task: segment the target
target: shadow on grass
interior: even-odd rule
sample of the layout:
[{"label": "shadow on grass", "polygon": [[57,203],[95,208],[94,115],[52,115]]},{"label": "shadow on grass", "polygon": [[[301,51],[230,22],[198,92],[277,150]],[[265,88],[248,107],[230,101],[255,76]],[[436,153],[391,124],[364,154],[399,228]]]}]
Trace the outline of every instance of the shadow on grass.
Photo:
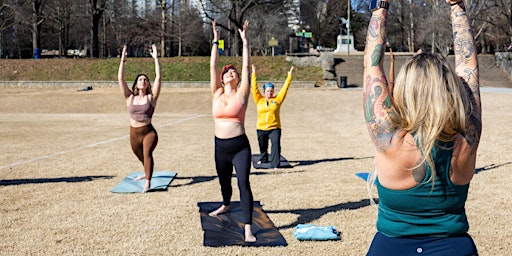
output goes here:
[{"label": "shadow on grass", "polygon": [[291,161],[288,162],[292,163],[298,163],[294,166],[306,166],[324,162],[331,162],[349,160],[356,160],[369,159],[374,157],[364,157],[360,158],[348,157],[342,157],[340,158],[332,158],[313,160],[305,160]]},{"label": "shadow on grass", "polygon": [[69,183],[88,182],[99,179],[111,179],[115,176],[84,176],[80,177],[71,177],[49,178],[26,179],[1,180],[0,181],[0,186],[11,186],[16,185],[33,184],[54,183],[58,183],[65,182]]},{"label": "shadow on grass", "polygon": [[[323,216],[329,213],[336,212],[343,210],[354,210],[365,207],[370,206],[370,199],[364,199],[357,202],[347,202],[321,208],[307,209],[278,210],[268,210],[264,211],[268,214],[275,213],[290,213],[299,215],[298,219],[294,222],[290,224],[283,226],[278,227],[278,229],[282,229],[293,228],[299,224],[307,224],[319,219]],[[378,199],[375,199],[376,203],[378,203]]]},{"label": "shadow on grass", "polygon": [[279,169],[275,170],[271,169],[268,169],[268,171],[253,171],[252,170],[251,175],[258,175],[256,176],[263,175],[279,175],[284,174],[299,173],[304,172],[304,170],[300,170],[288,171],[282,170],[285,169],[291,169],[289,168],[281,168],[281,170]]},{"label": "shadow on grass", "polygon": [[168,186],[171,187],[179,187],[197,184],[205,182],[208,182],[218,178],[216,174],[215,176],[201,176],[187,177],[177,176],[173,179],[176,180],[187,180],[191,179],[191,181],[187,183],[183,184],[173,185]]},{"label": "shadow on grass", "polygon": [[508,165],[512,164],[512,162],[505,162],[507,163],[499,164],[492,164],[482,167],[475,169],[475,174],[477,174],[483,171],[486,171],[494,169]]},{"label": "shadow on grass", "polygon": [[[193,185],[197,184],[211,181],[216,179],[219,177],[216,175],[212,176],[202,176],[186,177],[178,176],[174,177],[174,180],[191,180],[191,181],[187,183],[174,185],[170,185],[169,187],[179,187]],[[273,171],[265,172],[260,171],[254,172],[254,171],[249,174],[254,175],[274,175],[285,174],[302,172],[304,171],[293,171],[291,172],[287,171],[285,172],[281,171],[277,171],[271,170]],[[236,178],[236,173],[232,173],[232,178]]]}]

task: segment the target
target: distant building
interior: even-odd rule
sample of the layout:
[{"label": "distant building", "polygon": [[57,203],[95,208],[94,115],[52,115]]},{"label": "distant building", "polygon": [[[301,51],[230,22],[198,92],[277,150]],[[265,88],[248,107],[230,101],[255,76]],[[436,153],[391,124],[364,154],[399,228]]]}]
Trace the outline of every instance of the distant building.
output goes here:
[{"label": "distant building", "polygon": [[[286,13],[288,22],[288,26],[291,30],[294,25],[295,25],[300,23],[300,4],[301,0],[292,0],[291,2],[287,2],[285,7],[286,9]],[[205,9],[207,13],[209,11],[208,16],[212,17],[215,19],[219,19],[224,17],[216,17],[216,15],[213,11],[215,7],[209,2],[206,2],[206,8],[203,8],[201,0],[186,0],[183,4],[187,4],[191,7],[196,8],[200,12],[201,16],[206,23],[210,21],[206,18]],[[224,2],[226,6],[230,4],[229,0]]]},{"label": "distant building", "polygon": [[130,0],[131,4],[131,8],[134,10],[137,15],[141,17],[145,17],[151,13],[152,11],[156,9],[156,5],[157,1],[153,0]]},{"label": "distant building", "polygon": [[300,0],[292,0],[291,2],[287,3],[286,9],[286,13],[288,22],[288,27],[292,30],[294,26],[300,23],[300,12],[301,14],[300,5]]}]

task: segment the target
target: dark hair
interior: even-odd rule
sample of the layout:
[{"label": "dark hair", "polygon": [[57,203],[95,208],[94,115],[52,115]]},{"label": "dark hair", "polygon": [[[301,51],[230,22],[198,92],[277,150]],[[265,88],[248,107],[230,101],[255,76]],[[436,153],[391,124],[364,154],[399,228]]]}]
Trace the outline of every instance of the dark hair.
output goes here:
[{"label": "dark hair", "polygon": [[151,84],[149,78],[146,74],[138,74],[136,77],[134,82],[132,86],[132,91],[134,95],[138,95],[139,94],[137,86],[137,82],[140,76],[145,76],[148,82],[148,86],[146,90],[146,95],[148,95],[152,93],[151,88]]}]

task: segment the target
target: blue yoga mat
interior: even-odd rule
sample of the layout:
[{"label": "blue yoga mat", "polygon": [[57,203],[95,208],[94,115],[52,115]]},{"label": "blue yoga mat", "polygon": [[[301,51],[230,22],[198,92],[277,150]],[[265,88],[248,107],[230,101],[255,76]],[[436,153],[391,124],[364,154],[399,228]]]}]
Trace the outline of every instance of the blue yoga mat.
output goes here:
[{"label": "blue yoga mat", "polygon": [[[359,172],[361,173],[356,173],[356,177],[357,176],[362,179],[368,182],[371,177],[370,173],[366,172]],[[372,183],[375,184],[375,181]]]},{"label": "blue yoga mat", "polygon": [[365,172],[359,172],[361,173],[356,173],[356,177],[357,176],[366,181],[368,181],[370,174],[371,173]]},{"label": "blue yoga mat", "polygon": [[[135,180],[138,176],[144,175],[144,172],[136,172],[130,174],[118,183],[115,187],[110,190],[110,192],[117,193],[141,193],[145,185],[145,179]],[[176,172],[166,171],[158,171],[154,172],[151,180],[151,187],[147,192],[162,190],[166,190],[168,186],[177,174]]]}]

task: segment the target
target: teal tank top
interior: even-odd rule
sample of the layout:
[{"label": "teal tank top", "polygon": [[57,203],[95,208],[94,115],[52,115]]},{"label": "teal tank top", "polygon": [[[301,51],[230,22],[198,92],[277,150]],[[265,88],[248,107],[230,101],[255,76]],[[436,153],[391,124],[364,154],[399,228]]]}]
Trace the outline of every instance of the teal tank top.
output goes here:
[{"label": "teal tank top", "polygon": [[443,144],[442,147],[436,146],[432,151],[432,155],[436,168],[436,175],[433,190],[431,181],[427,181],[431,176],[432,171],[429,166],[425,163],[426,171],[424,180],[415,187],[405,190],[394,190],[383,187],[377,180],[376,183],[379,199],[377,226],[378,231],[390,237],[420,237],[425,236],[444,237],[466,233],[469,228],[464,206],[467,198],[469,184],[465,185],[457,185],[451,182],[449,174],[453,149],[453,142]]}]

